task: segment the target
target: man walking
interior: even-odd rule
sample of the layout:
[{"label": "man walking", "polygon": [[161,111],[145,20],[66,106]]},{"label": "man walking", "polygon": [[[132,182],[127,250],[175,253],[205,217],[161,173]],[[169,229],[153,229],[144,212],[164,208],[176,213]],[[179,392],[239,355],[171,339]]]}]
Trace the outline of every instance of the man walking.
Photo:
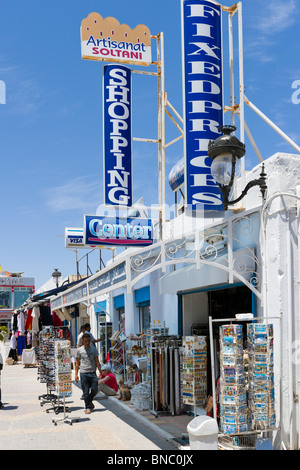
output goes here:
[{"label": "man walking", "polygon": [[82,337],[83,345],[77,351],[76,361],[75,368],[75,381],[78,382],[79,378],[78,373],[80,368],[80,378],[85,404],[85,413],[89,415],[94,407],[92,402],[94,398],[98,391],[98,379],[96,373],[96,369],[98,369],[101,378],[101,366],[99,361],[97,348],[91,343],[91,337],[89,333],[84,333]]}]

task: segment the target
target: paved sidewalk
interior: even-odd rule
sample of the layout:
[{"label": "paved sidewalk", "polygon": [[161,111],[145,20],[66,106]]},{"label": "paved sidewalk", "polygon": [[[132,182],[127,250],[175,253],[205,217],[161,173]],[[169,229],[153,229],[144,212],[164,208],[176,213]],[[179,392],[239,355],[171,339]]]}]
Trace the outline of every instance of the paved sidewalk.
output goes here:
[{"label": "paved sidewalk", "polygon": [[0,450],[27,450],[31,449],[38,450],[143,450],[166,450],[179,451],[178,447],[168,439],[170,435],[167,430],[160,429],[156,426],[152,427],[141,418],[127,405],[121,404],[115,399],[100,399],[95,402],[95,409],[91,415],[84,415],[84,403],[80,398],[82,393],[80,388],[74,383],[72,397],[65,400],[71,412],[67,415],[71,418],[79,417],[79,421],[71,425],[61,422],[56,425],[51,420],[63,417],[63,413],[55,414],[52,410],[47,413],[47,409],[51,408],[51,404],[42,405],[38,397],[46,393],[46,386],[37,380],[37,368],[26,368],[20,363],[13,366],[4,365],[1,378],[2,398],[4,408],[0,410]]}]

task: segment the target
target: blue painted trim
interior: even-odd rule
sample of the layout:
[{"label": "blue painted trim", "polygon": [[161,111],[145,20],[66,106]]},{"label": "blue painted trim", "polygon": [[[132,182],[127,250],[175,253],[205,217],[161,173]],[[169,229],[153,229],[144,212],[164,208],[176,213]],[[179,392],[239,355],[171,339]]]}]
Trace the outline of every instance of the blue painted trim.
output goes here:
[{"label": "blue painted trim", "polygon": [[150,304],[150,286],[147,286],[140,289],[135,290],[135,303],[141,306],[151,305]]}]

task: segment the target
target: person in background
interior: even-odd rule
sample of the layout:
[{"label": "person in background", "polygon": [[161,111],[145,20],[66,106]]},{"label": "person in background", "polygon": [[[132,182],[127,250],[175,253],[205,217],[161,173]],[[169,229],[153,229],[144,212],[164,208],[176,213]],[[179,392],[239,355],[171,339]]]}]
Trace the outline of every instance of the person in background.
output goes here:
[{"label": "person in background", "polygon": [[85,325],[82,325],[80,331],[80,332],[77,338],[77,348],[81,347],[82,345],[82,337],[85,332]]},{"label": "person in background", "polygon": [[1,372],[3,368],[3,358],[1,352],[0,353],[0,409],[4,407],[3,406],[1,399]]},{"label": "person in background", "polygon": [[97,368],[101,378],[101,366],[99,361],[97,348],[91,342],[91,338],[88,333],[84,333],[82,339],[84,344],[77,351],[76,361],[75,368],[75,380],[77,384],[79,380],[78,372],[80,368],[80,378],[83,395],[85,403],[85,413],[90,414],[92,409],[94,409],[93,399],[98,392],[98,378],[96,372]]},{"label": "person in background", "polygon": [[17,347],[17,341],[16,336],[14,332],[11,332],[10,343],[10,350],[8,356],[8,357],[13,359],[14,363],[17,362],[18,362]]},{"label": "person in background", "polygon": [[111,369],[109,365],[106,364],[101,367],[102,374],[102,378],[98,380],[98,392],[102,391],[105,395],[110,396],[115,396],[117,393],[119,389],[117,381],[113,373],[112,375]]},{"label": "person in background", "polygon": [[89,323],[88,323],[86,324],[85,325],[85,332],[89,334],[90,334],[92,343],[94,343],[94,344],[98,342],[103,341],[105,338],[105,336],[100,337],[99,339],[95,339],[91,332],[90,331],[91,327]]}]

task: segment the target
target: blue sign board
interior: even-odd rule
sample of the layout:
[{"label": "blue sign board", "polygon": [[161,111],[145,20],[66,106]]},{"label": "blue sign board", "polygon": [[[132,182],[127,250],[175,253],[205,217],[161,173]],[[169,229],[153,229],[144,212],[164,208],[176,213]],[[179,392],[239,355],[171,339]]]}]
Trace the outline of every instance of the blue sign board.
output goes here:
[{"label": "blue sign board", "polygon": [[153,228],[151,219],[131,218],[127,218],[103,216],[94,216],[84,215],[84,225],[85,245],[96,245],[134,246],[145,246],[153,244]]},{"label": "blue sign board", "polygon": [[174,165],[169,174],[169,184],[172,190],[172,191],[176,191],[183,186],[184,182],[184,159],[182,159],[175,165]]},{"label": "blue sign board", "polygon": [[221,6],[208,0],[182,0],[183,66],[183,87],[185,134],[185,174],[184,178],[186,190],[186,201],[187,207],[193,210],[223,210],[222,198],[218,185],[212,177],[210,168],[212,160],[207,156],[207,149],[209,140],[215,140],[220,134],[217,128],[223,124],[222,59]]},{"label": "blue sign board", "polygon": [[131,69],[122,65],[105,65],[103,68],[103,131],[104,153],[104,202],[106,205],[127,206],[132,206],[132,146],[131,123]]}]

